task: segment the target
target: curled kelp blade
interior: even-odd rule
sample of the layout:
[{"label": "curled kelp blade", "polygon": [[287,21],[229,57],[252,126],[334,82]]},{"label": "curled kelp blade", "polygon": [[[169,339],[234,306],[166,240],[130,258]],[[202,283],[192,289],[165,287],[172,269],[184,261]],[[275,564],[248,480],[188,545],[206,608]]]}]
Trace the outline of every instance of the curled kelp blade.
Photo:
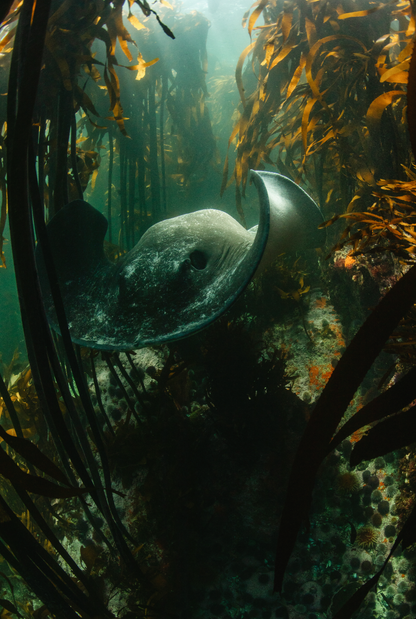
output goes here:
[{"label": "curled kelp blade", "polygon": [[328,454],[339,445],[344,439],[366,426],[381,420],[390,415],[396,413],[409,404],[416,398],[416,367],[412,367],[408,373],[385,391],[376,397],[364,406],[345,422],[330,442],[327,452]]},{"label": "curled kelp blade", "polygon": [[[261,178],[254,172],[253,177],[260,199],[260,220],[255,237],[228,214],[212,209],[208,209],[162,221],[148,229],[136,246],[114,265],[104,255],[103,244],[107,226],[106,219],[88,203],[79,200],[69,204],[58,212],[47,226],[48,235],[72,340],[84,346],[106,350],[127,350],[186,337],[204,328],[226,311],[243,291],[253,276],[262,257],[267,241],[270,222],[270,209],[267,191]],[[38,250],[37,260],[39,275],[49,321],[57,331],[57,321],[41,252]]]},{"label": "curled kelp blade", "polygon": [[368,460],[379,457],[407,446],[416,441],[416,406],[412,406],[407,410],[388,418],[369,429],[363,437],[358,441],[353,450],[350,457],[350,462],[351,466],[356,466],[365,459]]}]

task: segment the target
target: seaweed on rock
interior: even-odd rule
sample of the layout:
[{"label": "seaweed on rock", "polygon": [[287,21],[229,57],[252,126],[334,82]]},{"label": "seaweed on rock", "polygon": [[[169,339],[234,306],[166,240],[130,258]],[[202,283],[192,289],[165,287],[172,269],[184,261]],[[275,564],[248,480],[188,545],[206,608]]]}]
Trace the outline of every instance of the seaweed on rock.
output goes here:
[{"label": "seaweed on rock", "polygon": [[329,444],[346,409],[354,394],[379,353],[390,334],[401,318],[416,301],[416,290],[414,286],[416,279],[416,266],[413,266],[385,296],[352,340],[333,372],[312,413],[299,447],[292,470],[288,488],[288,494],[280,525],[280,532],[276,557],[275,590],[281,590],[284,572],[299,530],[302,523],[307,520],[317,471],[327,453]]},{"label": "seaweed on rock", "polygon": [[[305,422],[308,406],[287,388],[291,378],[286,376],[284,356],[278,351],[262,352],[258,335],[248,320],[229,316],[196,336],[171,345],[169,351],[164,350],[160,365],[146,368],[146,408],[140,427],[127,423],[127,414],[116,423],[114,439],[108,440],[108,454],[114,478],[120,479],[131,500],[129,519],[134,537],[143,541],[139,558],[142,570],[156,587],[154,601],[155,611],[168,616],[179,608],[183,616],[197,616],[204,607],[200,602],[209,603],[211,589],[219,586],[220,574],[227,574],[230,560],[243,581],[247,569],[243,559],[247,548],[242,541],[251,529],[249,522],[253,515],[259,523],[252,543],[266,550],[274,523],[276,510],[281,504],[287,470],[293,455],[293,446]],[[249,516],[247,502],[251,504]]]}]

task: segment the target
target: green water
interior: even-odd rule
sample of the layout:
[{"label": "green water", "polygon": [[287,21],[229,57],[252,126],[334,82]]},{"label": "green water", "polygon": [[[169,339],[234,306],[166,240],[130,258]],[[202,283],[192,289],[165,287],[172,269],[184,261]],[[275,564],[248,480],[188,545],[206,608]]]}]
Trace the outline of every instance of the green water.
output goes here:
[{"label": "green water", "polygon": [[[0,536],[12,554],[11,566],[0,566],[2,617],[20,615],[27,619],[100,619],[150,617],[165,619],[331,619],[356,593],[361,603],[341,616],[363,619],[413,619],[416,615],[416,553],[411,530],[406,549],[394,544],[416,500],[415,444],[385,451],[352,467],[349,459],[365,434],[362,426],[342,439],[318,468],[322,437],[335,420],[349,420],[386,389],[397,383],[415,363],[398,349],[414,331],[413,319],[372,365],[365,354],[371,346],[382,348],[376,320],[351,354],[351,341],[381,299],[406,270],[400,253],[385,250],[353,256],[348,246],[330,250],[341,238],[342,221],[329,228],[325,247],[292,249],[303,235],[300,222],[286,224],[290,242],[246,287],[234,306],[200,333],[137,350],[102,352],[100,342],[72,335],[75,341],[92,347],[67,345],[57,332],[55,314],[46,305],[54,347],[32,352],[34,377],[29,371],[7,225],[4,232],[7,269],[0,269],[0,370],[7,384],[25,441],[10,443],[1,454],[11,454],[19,470],[0,462]],[[371,93],[359,91],[331,127],[328,118],[348,89],[336,90],[313,118],[326,89],[317,95],[318,81],[330,90],[331,69],[342,55],[336,43],[320,73],[316,71],[312,105],[304,112],[303,97],[312,96],[305,76],[300,77],[298,103],[286,113],[283,79],[266,84],[280,105],[262,117],[267,95],[258,104],[259,124],[250,126],[247,136],[257,144],[273,121],[277,147],[264,157],[242,150],[242,135],[229,142],[235,124],[244,114],[234,72],[243,49],[266,31],[259,15],[251,38],[240,22],[250,7],[240,0],[187,0],[170,8],[159,1],[148,6],[160,13],[162,25],[135,5],[130,11],[146,28],[137,29],[125,5],[115,51],[117,63],[109,56],[109,26],[102,33],[82,2],[53,2],[54,22],[49,24],[32,134],[38,154],[22,153],[36,166],[48,220],[67,203],[81,196],[109,220],[105,251],[112,261],[121,259],[153,225],[170,218],[210,208],[221,209],[247,228],[257,225],[261,209],[255,186],[232,183],[234,161],[294,176],[320,204],[324,220],[344,211],[356,193],[370,210],[379,192],[403,192],[405,208],[414,208],[405,181],[414,184],[401,90],[397,91],[388,110],[366,118]],[[340,39],[357,46],[341,77],[346,78],[378,57],[379,86],[402,89],[403,74],[397,83],[381,78],[388,53],[408,71],[408,58],[394,38],[409,27],[410,6],[397,20],[387,7],[351,3],[340,6],[321,3],[322,14],[331,8],[334,33],[342,12],[367,11],[365,27],[346,26]],[[133,292],[122,284],[115,266],[108,287],[100,278],[105,269],[95,266],[82,285],[82,303],[92,302],[79,322],[104,319],[98,301],[132,309],[128,316],[134,326],[150,319],[135,309]],[[64,279],[58,284],[75,295],[71,266],[82,282],[89,258],[76,254],[85,229],[67,238],[61,230]],[[260,64],[249,56],[242,71],[245,99],[251,103],[259,85]],[[191,283],[177,291],[165,276],[173,307],[194,290]],[[312,71],[300,49],[281,68],[284,77],[301,61]],[[2,400],[0,424],[14,437],[13,419]],[[302,43],[321,52],[307,18]],[[274,592],[275,567],[286,564],[282,590]],[[135,62],[149,63],[141,80],[125,67]],[[332,141],[340,147],[334,154],[309,152]],[[396,170],[401,170],[395,190],[382,185]],[[389,34],[376,44],[371,38],[385,22]],[[293,5],[273,2],[271,9],[284,11],[287,19]],[[376,45],[370,53],[355,37],[361,36]],[[322,420],[308,425],[316,403]],[[108,322],[117,329],[121,312],[115,311]],[[405,293],[390,308],[411,303]],[[227,153],[229,164],[227,189],[223,174]],[[399,221],[384,225],[393,236]],[[112,3],[102,19],[106,19],[120,4]],[[412,214],[405,224],[414,233]],[[219,257],[233,251],[226,244]],[[348,383],[360,385],[349,394]],[[94,25],[95,40],[87,39]],[[60,36],[68,48],[59,49]],[[415,437],[409,423],[409,441]]]},{"label": "green water", "polygon": [[2,362],[7,365],[10,364],[16,349],[20,355],[20,361],[24,363],[27,358],[23,331],[17,294],[11,247],[10,247],[8,226],[7,225],[4,234],[5,240],[4,250],[6,262],[6,268],[0,269],[0,283],[2,298],[2,306],[0,312],[0,322],[1,326],[0,335],[0,349],[2,357]]}]

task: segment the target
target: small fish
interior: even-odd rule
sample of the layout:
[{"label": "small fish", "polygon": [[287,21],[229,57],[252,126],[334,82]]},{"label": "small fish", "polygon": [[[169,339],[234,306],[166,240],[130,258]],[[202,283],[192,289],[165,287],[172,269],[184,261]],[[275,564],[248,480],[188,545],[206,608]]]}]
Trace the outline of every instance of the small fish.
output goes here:
[{"label": "small fish", "polygon": [[380,592],[380,594],[383,599],[385,603],[391,610],[395,610],[395,608],[394,606],[388,599],[384,594],[383,592]]},{"label": "small fish", "polygon": [[208,3],[208,9],[211,13],[215,13],[218,9],[220,4],[220,0],[208,0],[207,5]]},{"label": "small fish", "polygon": [[350,537],[350,543],[353,544],[354,544],[355,540],[356,540],[357,532],[355,527],[352,522],[348,521],[348,525],[349,524],[351,528]]}]

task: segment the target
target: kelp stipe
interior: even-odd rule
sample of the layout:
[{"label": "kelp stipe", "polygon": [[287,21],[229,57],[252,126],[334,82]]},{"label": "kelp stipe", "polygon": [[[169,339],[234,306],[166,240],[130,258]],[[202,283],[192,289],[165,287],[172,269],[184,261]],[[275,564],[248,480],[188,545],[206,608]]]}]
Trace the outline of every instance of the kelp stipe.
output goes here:
[{"label": "kelp stipe", "polygon": [[[61,458],[71,480],[76,483],[71,470],[67,465],[68,448],[75,465],[87,486],[94,492],[89,475],[84,468],[65,427],[53,382],[51,367],[59,365],[45,318],[34,263],[34,241],[28,184],[21,180],[29,177],[28,164],[32,134],[32,120],[42,59],[43,45],[48,19],[50,3],[46,2],[35,8],[30,1],[23,4],[17,30],[10,72],[8,106],[8,178],[10,227],[17,286],[20,300],[29,357],[36,386],[45,416],[49,418],[51,430],[55,436],[57,448],[61,450]],[[7,513],[1,524],[3,538],[8,543],[18,562],[18,570],[34,589],[35,593],[49,606],[53,606],[58,616],[75,617],[75,613],[68,602],[72,601],[90,615],[97,610],[105,616],[106,611],[91,589],[90,593],[91,603],[84,594],[74,596],[73,586],[65,586],[65,577],[57,582],[51,572],[45,569],[45,550],[30,535],[12,513]],[[31,544],[21,544],[26,532],[30,536]],[[57,550],[65,558],[62,548],[57,544]],[[35,518],[40,516],[34,511]],[[29,510],[31,505],[26,501]],[[51,556],[48,561],[54,561]]]},{"label": "kelp stipe", "polygon": [[[83,405],[99,446],[107,484],[105,497],[95,461],[87,441],[83,440],[84,431],[78,422],[78,415],[67,387],[47,324],[33,264],[34,237],[30,204],[32,204],[37,236],[45,256],[49,255],[44,233],[43,207],[37,185],[32,142],[32,117],[42,59],[43,42],[48,20],[48,5],[37,6],[32,13],[34,3],[24,2],[16,36],[9,83],[8,126],[9,167],[8,172],[10,225],[16,275],[29,356],[35,382],[44,413],[47,419],[64,467],[71,482],[76,487],[67,489],[37,477],[26,488],[31,491],[52,496],[82,494],[88,489],[98,508],[105,516],[114,537],[116,545],[126,564],[135,567],[135,562],[124,540],[120,521],[112,519],[115,509],[112,500],[111,481],[106,473],[104,448],[101,443],[88,393],[69,338],[65,338],[66,319],[59,301],[52,263],[48,263],[50,274],[66,351]],[[43,531],[89,592],[89,599],[64,575],[58,580],[44,568],[45,550],[34,540],[24,550],[20,542],[24,533],[22,523],[11,515],[2,522],[3,536],[16,556],[18,569],[37,594],[57,616],[76,617],[70,605],[91,616],[98,612],[103,616],[110,616],[93,589],[53,534],[47,527],[33,502],[24,493],[24,484],[17,492]],[[80,439],[91,472],[86,469],[63,419],[54,384],[55,377]],[[78,489],[76,480],[68,462],[68,455],[86,487]],[[39,468],[41,461],[40,454],[35,460],[32,454],[29,459]],[[30,187],[23,183],[22,178],[30,178]],[[43,470],[53,475],[51,464]],[[24,566],[25,556],[32,560]],[[66,483],[62,477],[56,476],[57,480]],[[8,524],[9,520],[14,522],[13,528]],[[95,482],[95,488],[91,480],[90,473]],[[87,517],[92,520],[86,507]],[[41,577],[39,569],[46,575]],[[56,561],[50,557],[47,561]]]},{"label": "kelp stipe", "polygon": [[[125,540],[133,541],[115,508],[105,444],[107,437],[97,423],[83,373],[81,355],[74,351],[68,333],[68,327],[45,231],[45,206],[50,215],[62,208],[73,191],[79,199],[89,177],[97,171],[98,153],[84,152],[77,144],[75,113],[80,107],[89,119],[89,113],[98,115],[92,102],[76,83],[80,57],[93,74],[94,63],[84,35],[101,38],[106,45],[107,65],[104,76],[114,118],[121,132],[125,132],[119,85],[115,69],[114,48],[118,36],[124,52],[128,34],[121,21],[122,1],[102,7],[101,22],[98,28],[89,12],[82,26],[82,39],[78,32],[71,32],[71,52],[64,59],[65,34],[57,47],[56,35],[60,28],[48,31],[48,7],[28,2],[23,5],[14,47],[9,85],[8,114],[9,167],[8,171],[11,237],[29,357],[40,404],[62,464],[63,476],[37,453],[26,461],[51,475],[55,472],[57,485],[34,475],[35,481],[19,476],[25,481],[15,490],[47,539],[68,564],[89,595],[79,594],[66,578],[56,579],[50,571],[36,578],[41,569],[43,552],[35,545],[30,546],[34,574],[23,565],[20,570],[41,600],[58,616],[74,617],[72,607],[86,616],[109,616],[91,581],[81,572],[47,524],[25,489],[53,496],[79,495],[87,518],[101,542],[106,544],[112,556],[120,558],[121,567],[126,566],[138,583],[146,580]],[[35,236],[44,260],[61,336],[59,340],[51,334],[46,322],[38,283],[32,261]],[[106,537],[83,496],[88,491],[106,522],[112,535],[111,541]],[[54,12],[55,5],[52,1],[52,14],[49,24],[69,24],[71,18],[70,3]],[[96,460],[80,418],[85,415],[99,456]],[[36,93],[48,92],[47,84],[52,88],[47,104],[39,112]],[[10,565],[18,565],[23,556],[17,539],[13,541],[16,557]],[[153,86],[151,117],[152,133],[156,131],[155,94]],[[129,197],[129,224],[134,224],[133,191]],[[137,3],[146,15],[156,12],[144,1]],[[165,35],[173,38],[172,31],[155,15]],[[160,114],[160,142],[163,146],[164,116]],[[94,135],[90,142],[93,148],[99,147],[101,136]],[[133,185],[136,160],[130,167],[129,178]],[[126,245],[134,238],[134,228],[130,227]],[[153,140],[151,147],[154,159],[158,144]],[[102,413],[111,434],[112,430],[103,408]],[[168,89],[165,81],[161,87],[166,98]],[[46,32],[48,39],[47,49],[42,45]],[[49,595],[50,586],[57,588],[54,594]],[[132,414],[140,421],[131,402]],[[10,545],[14,539],[12,534],[7,538]],[[116,358],[116,363],[123,375],[123,369]],[[16,522],[15,531],[24,524]],[[99,477],[101,464],[104,481]],[[64,418],[62,400],[67,410]],[[28,177],[29,185],[20,182]],[[158,170],[153,165],[153,178]],[[146,168],[143,160],[139,170]],[[99,388],[96,375],[97,400]],[[16,434],[20,428],[16,420]],[[111,165],[114,152],[111,147]],[[79,478],[83,486],[78,488]]]},{"label": "kelp stipe", "polygon": [[[146,28],[131,30],[130,40],[134,41],[140,50],[138,65],[126,68],[138,70],[135,80],[131,71],[125,71],[119,76],[123,102],[123,113],[126,117],[125,128],[128,137],[108,127],[110,157],[108,173],[107,215],[110,230],[109,239],[115,241],[116,237],[111,217],[114,213],[113,182],[115,161],[120,164],[120,229],[119,242],[124,249],[131,249],[149,225],[163,219],[168,208],[178,209],[177,205],[172,205],[172,195],[178,187],[188,191],[205,176],[207,167],[215,154],[215,139],[212,131],[209,113],[205,101],[208,95],[205,79],[207,68],[206,42],[209,24],[208,20],[199,13],[182,14],[173,6],[169,16],[169,23],[174,31],[176,38],[174,45],[166,45],[171,42],[162,34],[158,25],[146,20]],[[103,130],[95,127],[87,143],[99,142],[104,137]],[[126,57],[131,60],[130,50],[122,47]],[[130,23],[135,26],[135,18],[130,15]]]}]

